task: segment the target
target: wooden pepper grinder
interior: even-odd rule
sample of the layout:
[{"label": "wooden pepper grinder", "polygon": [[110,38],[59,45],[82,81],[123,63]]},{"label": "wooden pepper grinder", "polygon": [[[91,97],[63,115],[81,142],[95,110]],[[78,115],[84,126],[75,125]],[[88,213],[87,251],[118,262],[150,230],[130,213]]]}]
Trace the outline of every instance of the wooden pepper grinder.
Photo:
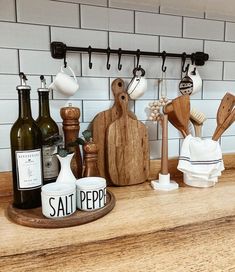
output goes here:
[{"label": "wooden pepper grinder", "polygon": [[71,102],[68,107],[64,107],[60,109],[60,113],[61,117],[63,120],[63,128],[65,144],[65,148],[70,150],[70,151],[74,152],[74,156],[71,162],[71,168],[73,173],[76,178],[81,178],[82,176],[82,161],[81,154],[79,146],[76,146],[68,147],[68,144],[75,141],[78,137],[80,128],[79,120],[80,114],[80,109],[76,107],[72,107],[72,106]]},{"label": "wooden pepper grinder", "polygon": [[87,177],[94,176],[99,177],[100,175],[97,162],[98,160],[98,148],[96,144],[94,143],[92,138],[90,138],[90,140],[84,143],[83,148],[84,164],[84,168],[83,177]]}]

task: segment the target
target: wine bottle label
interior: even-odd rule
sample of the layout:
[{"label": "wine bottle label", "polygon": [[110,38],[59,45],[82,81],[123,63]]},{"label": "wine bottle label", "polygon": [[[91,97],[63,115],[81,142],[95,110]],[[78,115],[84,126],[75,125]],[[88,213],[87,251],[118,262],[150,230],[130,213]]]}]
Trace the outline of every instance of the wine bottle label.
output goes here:
[{"label": "wine bottle label", "polygon": [[58,175],[59,169],[58,164],[58,160],[55,154],[57,151],[57,146],[55,145],[51,146],[43,146],[43,167],[44,165],[43,171],[44,179],[47,180],[52,178],[56,178]]},{"label": "wine bottle label", "polygon": [[18,189],[21,190],[29,190],[41,187],[42,185],[42,170],[41,153],[41,149],[34,149],[36,150],[19,151],[15,151],[16,155],[16,161],[17,179]]}]

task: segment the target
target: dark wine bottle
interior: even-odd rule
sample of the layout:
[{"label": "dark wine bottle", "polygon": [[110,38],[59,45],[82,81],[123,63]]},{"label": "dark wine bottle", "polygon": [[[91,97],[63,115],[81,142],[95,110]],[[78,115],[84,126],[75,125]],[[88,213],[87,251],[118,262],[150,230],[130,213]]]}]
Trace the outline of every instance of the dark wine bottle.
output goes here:
[{"label": "dark wine bottle", "polygon": [[59,169],[59,162],[55,154],[57,151],[57,145],[54,143],[59,135],[59,130],[57,125],[55,121],[51,118],[50,114],[49,101],[49,90],[46,86],[46,84],[44,76],[41,76],[41,88],[38,89],[39,101],[39,115],[36,121],[39,128],[40,128],[42,135],[42,141],[43,147],[42,145],[43,159],[43,184],[47,184],[51,182],[55,182],[58,175]]},{"label": "dark wine bottle", "polygon": [[43,179],[42,172],[42,138],[41,131],[32,117],[30,101],[30,86],[26,86],[26,76],[22,73],[20,73],[21,85],[17,86],[19,106],[19,114],[18,118],[11,128],[10,136],[11,144],[12,169],[13,181],[13,191],[14,193],[13,206],[22,209],[28,209],[37,207],[41,205],[41,188]]}]

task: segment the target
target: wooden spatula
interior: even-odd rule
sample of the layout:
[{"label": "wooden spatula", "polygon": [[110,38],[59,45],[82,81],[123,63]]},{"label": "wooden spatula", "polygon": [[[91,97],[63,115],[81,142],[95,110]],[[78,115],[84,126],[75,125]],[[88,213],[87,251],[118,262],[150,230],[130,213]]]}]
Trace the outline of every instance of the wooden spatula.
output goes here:
[{"label": "wooden spatula", "polygon": [[[117,119],[121,115],[122,111],[121,112],[121,107],[118,100],[118,95],[121,93],[127,93],[125,92],[124,81],[120,78],[116,78],[112,83],[112,90],[114,98],[114,103],[112,107],[108,110],[101,112],[98,114],[96,116],[93,120],[91,126],[92,131],[93,135],[93,141],[97,144],[98,148],[98,167],[100,175],[108,180],[110,178],[109,177],[106,165],[106,148],[105,141],[106,130],[111,123]],[[136,119],[136,118],[133,112],[128,111],[128,115],[132,118]]]},{"label": "wooden spatula", "polygon": [[143,123],[130,117],[127,110],[128,104],[128,95],[124,93],[119,95],[119,102],[121,106],[122,110],[122,115],[108,127],[107,132],[107,140],[108,162],[109,175],[111,179],[112,183],[119,186],[130,185],[141,183],[148,179],[149,172],[149,153],[148,140],[147,129]]},{"label": "wooden spatula", "polygon": [[[234,106],[235,106],[235,97],[234,95],[230,93],[226,93],[221,101],[220,105],[217,112],[217,126],[212,138],[213,140],[217,141],[225,130],[232,124],[233,120],[233,114],[232,114]],[[231,114],[232,116],[227,121],[227,119]],[[226,125],[225,123],[226,121]]]},{"label": "wooden spatula", "polygon": [[168,115],[168,119],[173,126],[175,127],[182,133],[183,137],[186,137],[189,133],[188,127],[190,115],[190,100],[189,95],[184,95],[178,97],[174,99],[163,108],[164,113]]}]

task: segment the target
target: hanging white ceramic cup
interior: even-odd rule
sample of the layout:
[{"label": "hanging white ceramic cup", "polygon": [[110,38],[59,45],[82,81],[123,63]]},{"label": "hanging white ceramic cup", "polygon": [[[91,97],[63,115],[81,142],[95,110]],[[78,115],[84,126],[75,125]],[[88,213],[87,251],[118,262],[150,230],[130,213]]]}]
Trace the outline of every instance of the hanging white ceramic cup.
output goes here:
[{"label": "hanging white ceramic cup", "polygon": [[190,64],[189,67],[188,72],[188,76],[192,79],[193,83],[193,90],[191,94],[192,95],[196,93],[201,91],[202,87],[202,80],[198,71],[196,67],[196,66]]},{"label": "hanging white ceramic cup", "polygon": [[53,82],[50,84],[49,89],[52,89],[57,91],[64,95],[69,96],[70,96],[74,95],[79,88],[79,83],[78,85],[77,79],[74,72],[71,67],[67,66],[67,67],[70,71],[73,77],[69,76],[71,75],[66,74],[62,66],[61,68],[61,72],[58,73],[55,78]]},{"label": "hanging white ceramic cup", "polygon": [[146,92],[147,88],[147,81],[144,75],[145,75],[145,72],[143,68],[139,67],[133,70],[133,75],[134,75],[127,88],[127,92],[131,99],[136,99],[140,97]]}]

